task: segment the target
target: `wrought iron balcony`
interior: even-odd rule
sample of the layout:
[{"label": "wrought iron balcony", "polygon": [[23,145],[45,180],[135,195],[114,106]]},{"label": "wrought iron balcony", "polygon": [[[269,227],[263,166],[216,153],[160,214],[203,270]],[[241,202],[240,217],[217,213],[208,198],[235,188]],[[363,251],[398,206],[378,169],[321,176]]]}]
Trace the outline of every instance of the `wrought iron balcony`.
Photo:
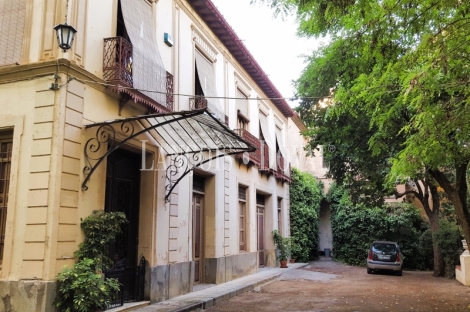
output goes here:
[{"label": "wrought iron balcony", "polygon": [[174,88],[174,82],[173,77],[170,73],[166,72],[166,104],[158,103],[141,92],[137,90],[127,89],[121,87],[133,87],[133,47],[131,43],[122,37],[104,38],[103,73],[103,79],[115,86],[111,88],[120,93],[124,93],[135,101],[151,106],[154,110],[162,112],[169,112],[173,111],[174,97],[173,98]]},{"label": "wrought iron balcony", "polygon": [[[207,108],[208,104],[208,102],[206,98],[202,96],[200,96],[193,98],[189,98],[189,102],[190,110],[200,109],[205,108]],[[224,117],[225,117],[223,121],[227,127],[229,124],[229,118],[226,114]]]},{"label": "wrought iron balcony", "polygon": [[131,43],[122,37],[105,38],[104,41],[103,73],[103,79],[109,82],[119,83],[129,87],[133,87],[132,66],[133,47]]},{"label": "wrought iron balcony", "polygon": [[257,148],[254,152],[248,153],[248,157],[244,158],[244,154],[239,154],[235,156],[237,158],[243,161],[248,166],[252,165],[256,165],[259,171],[269,173],[269,149],[267,145],[248,131],[244,129],[235,129],[234,131],[241,137],[245,140]]},{"label": "wrought iron balcony", "polygon": [[166,107],[172,111],[173,111],[174,107],[174,77],[168,71],[166,74],[166,81],[167,79],[166,86],[166,93],[167,91],[166,98]]},{"label": "wrought iron balcony", "polygon": [[193,110],[198,109],[207,108],[207,103],[208,105],[207,99],[201,96],[202,97],[189,98],[190,109]]}]

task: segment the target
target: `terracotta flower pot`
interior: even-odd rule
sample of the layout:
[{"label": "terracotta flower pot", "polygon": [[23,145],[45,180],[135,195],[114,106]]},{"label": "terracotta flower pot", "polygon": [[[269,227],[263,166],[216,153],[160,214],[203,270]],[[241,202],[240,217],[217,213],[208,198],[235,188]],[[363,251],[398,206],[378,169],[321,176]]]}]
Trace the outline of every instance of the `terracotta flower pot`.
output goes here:
[{"label": "terracotta flower pot", "polygon": [[295,259],[290,259],[290,263],[295,263]]},{"label": "terracotta flower pot", "polygon": [[281,266],[279,267],[283,268],[287,268],[288,267],[287,264],[287,260],[281,260],[280,262]]}]

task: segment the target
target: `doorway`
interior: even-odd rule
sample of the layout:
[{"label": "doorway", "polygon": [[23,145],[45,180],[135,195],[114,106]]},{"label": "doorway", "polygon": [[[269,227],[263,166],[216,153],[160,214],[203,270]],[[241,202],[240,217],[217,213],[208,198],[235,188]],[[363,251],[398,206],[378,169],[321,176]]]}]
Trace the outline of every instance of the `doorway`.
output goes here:
[{"label": "doorway", "polygon": [[204,227],[204,200],[205,178],[197,176],[193,176],[193,187],[192,210],[192,251],[193,261],[195,262],[194,283],[195,285],[203,282],[203,274],[204,262],[203,251],[204,235],[203,231]]},{"label": "doorway", "polygon": [[141,155],[124,150],[117,150],[108,156],[107,161],[105,212],[123,212],[126,216],[128,223],[122,226],[122,232],[117,236],[114,244],[108,252],[109,257],[114,260],[115,264],[108,272],[107,275],[118,278],[119,282],[123,285],[122,292],[122,301],[126,302],[137,300],[138,292],[136,285],[138,285],[136,272],[138,259],[138,246],[139,242],[138,237],[139,222],[140,190],[140,173]]},{"label": "doorway", "polygon": [[256,198],[257,206],[256,210],[257,224],[257,248],[259,256],[259,266],[262,267],[265,265],[265,244],[264,240],[265,216],[265,196],[257,193]]}]

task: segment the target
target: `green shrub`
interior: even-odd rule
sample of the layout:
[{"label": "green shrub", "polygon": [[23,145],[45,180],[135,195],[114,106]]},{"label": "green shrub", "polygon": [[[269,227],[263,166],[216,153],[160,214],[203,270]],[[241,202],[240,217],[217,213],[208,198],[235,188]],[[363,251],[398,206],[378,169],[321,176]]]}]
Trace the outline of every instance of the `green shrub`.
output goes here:
[{"label": "green shrub", "polygon": [[115,242],[117,235],[122,231],[121,226],[127,222],[125,214],[121,212],[113,212],[95,211],[82,222],[81,226],[85,234],[84,242],[79,245],[79,249],[75,253],[76,263],[71,270],[67,268],[62,272],[57,275],[59,294],[53,304],[56,307],[62,312],[83,312],[105,310],[119,289],[119,283],[117,279],[104,279],[102,271],[111,265],[112,261],[107,255],[111,245]]},{"label": "green shrub", "polygon": [[291,241],[292,245],[291,252],[292,257],[297,261],[304,262],[315,259],[318,255],[318,220],[320,205],[323,195],[322,186],[311,174],[300,172],[297,168],[292,168],[292,182],[290,186],[290,219]]},{"label": "green shrub", "polygon": [[332,190],[328,197],[331,202],[331,221],[333,236],[333,245],[334,255],[337,260],[353,265],[365,265],[369,247],[373,241],[380,240],[395,241],[399,243],[404,257],[404,267],[410,269],[429,269],[426,257],[429,251],[423,249],[420,243],[424,238],[422,237],[428,228],[417,209],[411,205],[399,203],[395,204],[388,204],[378,207],[370,207],[364,204],[352,204],[346,189],[336,186],[332,186]]},{"label": "green shrub", "polygon": [[97,264],[95,260],[86,258],[75,264],[72,269],[66,269],[62,272],[58,274],[57,279],[59,283],[59,295],[54,304],[60,311],[69,312],[83,312],[103,310],[107,308],[114,295],[119,289],[119,284],[117,279],[103,279],[100,270],[97,271]]},{"label": "green shrub", "polygon": [[83,220],[82,219],[81,227],[85,235],[84,241],[79,245],[79,249],[75,253],[75,257],[79,260],[86,258],[95,259],[99,260],[103,266],[103,270],[113,265],[112,259],[107,254],[116,238],[122,231],[122,226],[128,222],[124,213],[122,212],[105,212],[101,210],[95,210],[92,214]]},{"label": "green shrub", "polygon": [[453,278],[455,274],[455,265],[459,263],[459,259],[458,258],[460,250],[460,232],[458,226],[455,222],[449,221],[445,219],[441,219],[439,222],[439,227],[438,232],[434,233],[434,237],[440,249],[444,259],[446,271],[445,273],[448,278]]}]

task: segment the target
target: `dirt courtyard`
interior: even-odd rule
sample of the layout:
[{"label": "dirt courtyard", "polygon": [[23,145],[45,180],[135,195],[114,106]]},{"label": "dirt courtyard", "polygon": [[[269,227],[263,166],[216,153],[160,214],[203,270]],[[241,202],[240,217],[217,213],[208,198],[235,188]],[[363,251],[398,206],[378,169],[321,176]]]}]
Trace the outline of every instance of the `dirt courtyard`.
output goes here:
[{"label": "dirt courtyard", "polygon": [[347,266],[333,261],[328,258],[324,258],[301,269],[292,270],[283,274],[280,279],[257,288],[253,291],[245,293],[222,302],[207,310],[212,312],[221,311],[308,311],[312,312],[331,311],[470,311],[470,288],[462,285],[454,279],[440,278],[433,277],[431,272],[404,271],[401,277],[386,273],[376,273],[369,276],[366,272],[366,268]]}]

